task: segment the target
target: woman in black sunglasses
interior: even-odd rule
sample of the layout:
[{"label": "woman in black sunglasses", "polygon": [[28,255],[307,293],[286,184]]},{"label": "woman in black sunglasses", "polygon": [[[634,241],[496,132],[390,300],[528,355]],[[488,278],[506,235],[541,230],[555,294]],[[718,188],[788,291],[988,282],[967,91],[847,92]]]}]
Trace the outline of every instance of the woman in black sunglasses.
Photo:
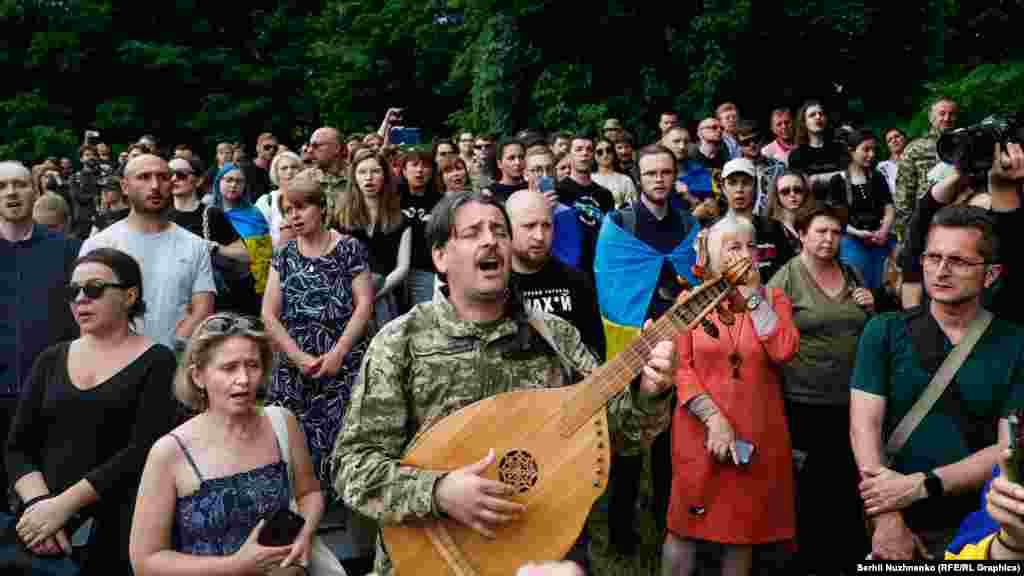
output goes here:
[{"label": "woman in black sunglasses", "polygon": [[100,248],[78,259],[65,293],[82,337],[47,349],[36,360],[27,387],[19,403],[6,446],[8,483],[21,501],[16,530],[19,541],[32,555],[58,557],[63,554],[82,564],[83,574],[102,564],[105,573],[130,573],[127,545],[135,493],[146,454],[155,440],[174,427],[177,413],[171,390],[176,361],[173,351],[133,330],[132,323],[145,312],[140,266],[132,257],[113,248]]}]

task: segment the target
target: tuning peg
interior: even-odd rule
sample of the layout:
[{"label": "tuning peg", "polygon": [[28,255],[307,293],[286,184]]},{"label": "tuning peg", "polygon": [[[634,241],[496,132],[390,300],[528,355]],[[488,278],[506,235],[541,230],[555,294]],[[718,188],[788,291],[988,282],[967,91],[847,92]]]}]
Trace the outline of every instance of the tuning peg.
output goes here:
[{"label": "tuning peg", "polygon": [[708,318],[706,317],[702,319],[701,324],[704,330],[711,338],[715,339],[719,339],[719,332],[716,325]]}]

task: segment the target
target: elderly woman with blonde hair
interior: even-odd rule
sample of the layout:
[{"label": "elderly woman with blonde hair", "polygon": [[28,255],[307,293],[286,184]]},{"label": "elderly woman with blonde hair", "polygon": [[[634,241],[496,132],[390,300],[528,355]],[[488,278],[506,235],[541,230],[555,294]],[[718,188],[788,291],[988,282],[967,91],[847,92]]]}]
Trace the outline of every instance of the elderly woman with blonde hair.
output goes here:
[{"label": "elderly woman with blonde hair", "polygon": [[[755,266],[725,305],[726,309],[711,318],[707,328],[685,332],[676,338],[678,407],[673,417],[672,437],[673,476],[662,565],[663,575],[690,575],[696,568],[696,542],[701,540],[723,544],[722,573],[727,576],[751,574],[754,545],[791,540],[795,535],[795,511],[791,447],[784,411],[780,366],[794,356],[799,347],[799,334],[793,322],[791,302],[781,289],[764,290]],[[756,261],[755,231],[750,219],[730,214],[702,233],[697,258],[705,260],[712,276],[743,257]]]},{"label": "elderly woman with blonde hair", "polygon": [[[138,493],[130,541],[130,558],[137,574],[273,573],[291,566],[296,574],[311,561],[314,536],[325,506],[301,426],[289,411],[279,408],[261,408],[257,397],[267,385],[272,367],[271,343],[258,320],[229,313],[213,315],[202,322],[194,333],[176,377],[174,391],[178,399],[199,413],[156,442],[147,459]],[[290,507],[292,501],[305,522],[295,538],[286,542],[267,541],[267,518]]]}]

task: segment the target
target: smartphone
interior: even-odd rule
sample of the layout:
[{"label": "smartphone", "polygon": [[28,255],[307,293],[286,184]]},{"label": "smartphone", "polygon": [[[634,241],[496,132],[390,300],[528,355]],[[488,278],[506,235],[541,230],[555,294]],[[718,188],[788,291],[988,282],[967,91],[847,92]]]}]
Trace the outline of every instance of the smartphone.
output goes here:
[{"label": "smartphone", "polygon": [[274,547],[286,546],[293,543],[301,531],[305,523],[305,519],[301,516],[287,508],[282,508],[265,518],[265,523],[257,541],[261,546]]},{"label": "smartphone", "polygon": [[546,193],[554,191],[554,178],[550,176],[542,176],[538,182],[539,189],[541,193]]},{"label": "smartphone", "polygon": [[420,128],[395,127],[391,129],[389,140],[391,144],[400,145],[418,145],[421,143],[420,132]]},{"label": "smartphone", "polygon": [[99,131],[92,130],[86,130],[84,133],[83,143],[88,144],[92,144],[94,140],[99,139],[100,135]]},{"label": "smartphone", "polygon": [[1017,409],[1010,412],[1007,419],[1009,423],[1008,448],[1011,453],[1007,468],[1007,478],[1014,483],[1021,484],[1024,479],[1024,471],[1021,470],[1024,465],[1024,439],[1021,435],[1024,431],[1021,427],[1021,421],[1024,416],[1024,410]]},{"label": "smartphone", "polygon": [[735,439],[735,451],[739,466],[746,466],[750,464],[752,460],[755,451],[755,447],[753,443],[740,439]]}]

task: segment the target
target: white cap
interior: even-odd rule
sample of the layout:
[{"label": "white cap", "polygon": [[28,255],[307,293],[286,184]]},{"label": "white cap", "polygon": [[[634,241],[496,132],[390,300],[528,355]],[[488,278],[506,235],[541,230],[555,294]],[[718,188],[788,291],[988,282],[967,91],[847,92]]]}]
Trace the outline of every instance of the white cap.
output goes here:
[{"label": "white cap", "polygon": [[722,173],[722,178],[724,179],[729,177],[730,175],[738,172],[747,174],[752,178],[756,178],[756,170],[752,161],[745,158],[736,158],[727,162],[724,166]]}]

